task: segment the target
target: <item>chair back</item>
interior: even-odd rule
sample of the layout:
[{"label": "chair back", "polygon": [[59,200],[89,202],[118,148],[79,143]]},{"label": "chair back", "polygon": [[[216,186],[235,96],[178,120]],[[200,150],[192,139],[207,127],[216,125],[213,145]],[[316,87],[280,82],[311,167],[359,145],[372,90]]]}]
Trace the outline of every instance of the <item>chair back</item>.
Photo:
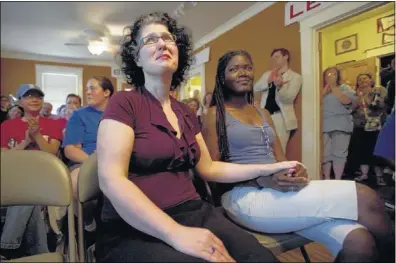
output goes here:
[{"label": "chair back", "polygon": [[94,154],[90,155],[88,159],[84,161],[80,168],[78,179],[78,194],[79,202],[84,203],[88,201],[92,200],[98,197],[101,192],[99,186],[98,174],[97,155],[95,152]]},{"label": "chair back", "polygon": [[10,150],[6,151],[1,151],[1,205],[7,206],[14,205],[35,205],[58,206],[66,206],[70,205],[72,198],[72,194],[70,177],[66,166],[55,155],[41,151],[19,151]]}]

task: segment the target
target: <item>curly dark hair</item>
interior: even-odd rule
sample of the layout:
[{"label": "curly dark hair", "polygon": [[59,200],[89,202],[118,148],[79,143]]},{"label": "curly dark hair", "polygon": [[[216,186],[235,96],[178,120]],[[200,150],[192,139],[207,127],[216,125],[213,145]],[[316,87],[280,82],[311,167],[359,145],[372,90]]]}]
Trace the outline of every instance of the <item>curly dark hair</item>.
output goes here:
[{"label": "curly dark hair", "polygon": [[139,89],[139,88],[144,86],[145,82],[143,71],[141,67],[136,64],[138,53],[140,32],[143,27],[152,24],[160,24],[165,26],[171,34],[176,35],[176,42],[179,52],[178,67],[176,71],[174,72],[171,85],[171,90],[175,89],[184,81],[193,59],[191,53],[193,50],[191,37],[186,28],[178,25],[176,21],[166,13],[159,12],[155,12],[147,15],[143,15],[137,19],[133,25],[125,28],[127,32],[124,36],[124,39],[122,44],[120,53],[122,62],[122,70],[126,77],[128,83]]},{"label": "curly dark hair", "polygon": [[[225,119],[225,100],[229,95],[228,89],[225,84],[225,71],[228,64],[233,57],[238,56],[244,56],[249,59],[249,60],[253,66],[253,61],[251,55],[247,51],[241,50],[235,51],[230,51],[225,54],[219,59],[217,68],[215,88],[214,88],[212,100],[210,106],[216,106],[216,129],[218,140],[218,144],[220,155],[220,159],[223,161],[229,161],[229,149],[227,133]],[[247,93],[247,101],[249,104],[253,104],[253,90]]]}]

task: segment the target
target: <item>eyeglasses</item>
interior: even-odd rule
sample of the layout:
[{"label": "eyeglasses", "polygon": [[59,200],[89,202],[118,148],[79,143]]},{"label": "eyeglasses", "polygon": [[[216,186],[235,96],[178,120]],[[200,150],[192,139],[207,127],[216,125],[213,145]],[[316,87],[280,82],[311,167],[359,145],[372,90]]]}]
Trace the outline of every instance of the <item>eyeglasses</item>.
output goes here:
[{"label": "eyeglasses", "polygon": [[159,36],[157,35],[149,35],[139,40],[139,47],[137,53],[138,53],[143,46],[149,45],[153,45],[155,44],[161,39],[167,44],[173,44],[175,43],[177,39],[175,35],[165,33]]},{"label": "eyeglasses", "polygon": [[265,132],[265,128],[264,126],[260,126],[260,128],[262,132],[263,135],[261,139],[262,139],[262,143],[264,144],[265,150],[265,155],[269,155],[271,152],[270,140],[268,135],[266,131]]}]

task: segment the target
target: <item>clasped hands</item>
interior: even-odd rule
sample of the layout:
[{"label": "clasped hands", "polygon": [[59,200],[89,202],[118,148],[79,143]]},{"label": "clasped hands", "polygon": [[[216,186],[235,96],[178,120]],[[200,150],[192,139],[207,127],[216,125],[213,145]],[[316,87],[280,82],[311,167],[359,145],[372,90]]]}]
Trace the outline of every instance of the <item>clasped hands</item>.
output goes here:
[{"label": "clasped hands", "polygon": [[300,186],[308,184],[309,180],[308,181],[308,176],[306,168],[303,164],[297,162],[295,167],[283,170],[282,170],[272,175],[272,180],[276,181],[279,186]]},{"label": "clasped hands", "polygon": [[26,146],[33,142],[35,142],[38,137],[41,136],[40,132],[40,128],[38,118],[33,117],[32,117],[25,118],[25,119],[28,125],[28,128],[25,133],[24,144],[25,142]]}]

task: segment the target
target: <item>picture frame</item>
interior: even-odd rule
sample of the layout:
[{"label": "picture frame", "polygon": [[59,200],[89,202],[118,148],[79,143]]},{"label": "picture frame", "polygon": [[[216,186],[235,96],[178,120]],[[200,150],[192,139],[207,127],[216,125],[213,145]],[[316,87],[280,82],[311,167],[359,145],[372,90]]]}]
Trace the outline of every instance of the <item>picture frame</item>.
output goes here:
[{"label": "picture frame", "polygon": [[358,45],[357,34],[352,34],[354,35],[347,36],[336,40],[335,43],[335,51],[336,55],[339,55],[357,50],[358,49]]},{"label": "picture frame", "polygon": [[395,41],[395,34],[387,33],[383,33],[382,38],[382,44],[384,45],[388,44],[396,42]]},{"label": "picture frame", "polygon": [[390,30],[395,28],[395,15],[393,12],[393,14],[382,17],[377,19],[377,33],[382,33]]}]

